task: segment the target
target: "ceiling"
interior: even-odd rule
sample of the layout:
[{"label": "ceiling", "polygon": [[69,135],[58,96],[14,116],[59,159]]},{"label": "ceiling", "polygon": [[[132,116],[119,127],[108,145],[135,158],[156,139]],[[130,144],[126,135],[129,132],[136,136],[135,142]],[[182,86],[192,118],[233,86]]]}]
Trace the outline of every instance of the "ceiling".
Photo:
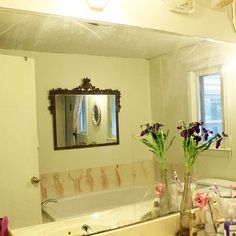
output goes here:
[{"label": "ceiling", "polygon": [[59,17],[31,14],[27,14],[23,12],[17,12],[1,9],[0,12],[0,48],[5,49],[31,51],[57,53],[82,54],[121,57],[144,58],[149,59],[176,49],[198,43],[199,39],[171,34],[150,30],[126,26],[90,23],[80,21],[74,18]]}]

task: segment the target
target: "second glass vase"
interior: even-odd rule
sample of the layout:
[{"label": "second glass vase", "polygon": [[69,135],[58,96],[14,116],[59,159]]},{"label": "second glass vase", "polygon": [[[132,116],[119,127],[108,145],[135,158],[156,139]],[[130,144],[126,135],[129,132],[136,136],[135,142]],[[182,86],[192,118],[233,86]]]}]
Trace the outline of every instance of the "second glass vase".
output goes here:
[{"label": "second glass vase", "polygon": [[162,216],[170,213],[173,212],[172,192],[172,190],[171,185],[168,174],[168,170],[167,169],[163,169],[162,171],[161,169],[161,175],[162,183],[164,187],[164,191],[163,192],[160,196],[160,203],[159,201],[160,209],[160,215]]},{"label": "second glass vase", "polygon": [[189,236],[190,232],[191,213],[191,211],[193,207],[192,197],[191,186],[191,178],[190,173],[185,173],[184,180],[184,191],[182,197],[182,199],[180,209],[180,227],[179,236]]}]

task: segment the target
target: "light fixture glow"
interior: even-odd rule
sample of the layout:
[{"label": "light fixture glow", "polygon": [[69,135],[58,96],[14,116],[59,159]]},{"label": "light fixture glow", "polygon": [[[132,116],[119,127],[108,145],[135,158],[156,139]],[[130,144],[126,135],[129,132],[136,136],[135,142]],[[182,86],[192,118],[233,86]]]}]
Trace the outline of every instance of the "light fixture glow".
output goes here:
[{"label": "light fixture glow", "polygon": [[107,4],[108,0],[86,0],[88,4],[91,9],[99,10],[103,10]]}]

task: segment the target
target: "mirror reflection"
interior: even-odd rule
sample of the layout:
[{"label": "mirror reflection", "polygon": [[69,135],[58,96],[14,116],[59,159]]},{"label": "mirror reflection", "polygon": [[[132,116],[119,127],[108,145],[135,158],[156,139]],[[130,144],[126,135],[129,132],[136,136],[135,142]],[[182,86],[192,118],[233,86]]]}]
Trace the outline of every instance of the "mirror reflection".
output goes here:
[{"label": "mirror reflection", "polygon": [[[81,145],[94,145],[102,143],[110,143],[117,142],[116,122],[115,103],[115,95],[56,95],[57,131],[58,147],[67,147]],[[69,114],[73,112],[73,116]],[[106,112],[108,114],[103,114]],[[110,120],[110,122],[106,121]]]},{"label": "mirror reflection", "polygon": [[90,78],[84,78],[80,87],[71,90],[65,89],[53,89],[49,91],[49,97],[51,104],[49,108],[53,116],[54,140],[54,146],[55,150],[101,146],[119,144],[118,113],[120,109],[120,91],[108,89],[104,90],[96,89],[90,82]]},{"label": "mirror reflection", "polygon": [[[0,15],[2,33],[0,37],[1,69],[5,78],[1,93],[5,101],[9,102],[8,106],[2,103],[2,130],[4,142],[1,146],[1,150],[8,158],[4,159],[4,165],[8,171],[1,171],[0,175],[1,179],[8,179],[7,185],[2,184],[6,198],[0,199],[4,208],[1,213],[9,216],[12,229],[36,224],[69,219],[76,223],[75,232],[80,235],[115,228],[142,221],[153,219],[152,211],[159,203],[159,198],[156,194],[155,187],[161,180],[159,164],[153,160],[153,155],[141,145],[137,137],[141,132],[140,125],[153,121],[162,122],[174,136],[180,135],[176,129],[179,120],[193,121],[199,119],[196,78],[217,73],[224,75],[224,93],[228,95],[222,100],[224,108],[229,110],[222,115],[223,119],[234,121],[234,110],[231,118],[232,101],[235,70],[233,60],[236,51],[233,46],[215,43],[201,39],[127,26],[83,22],[75,19],[1,10]],[[211,150],[196,162],[191,180],[206,178],[219,178],[234,179],[233,159],[230,159],[230,138],[229,143],[219,152]],[[59,87],[74,88],[78,84],[78,79],[91,74],[92,82],[100,88],[115,88],[122,92],[122,107],[119,118],[119,133],[116,107],[117,101],[114,94],[99,95],[91,94],[55,94],[55,110],[54,135],[52,121],[47,109],[48,105],[47,93],[50,89]],[[169,178],[174,182],[176,210],[179,209],[181,194],[175,184],[173,177],[174,170],[178,175],[179,182],[183,183],[183,153],[180,139],[176,139],[167,155],[169,170]],[[209,122],[214,123],[214,109],[219,109],[214,94],[209,99],[206,107],[212,106],[212,112],[205,114],[213,119]],[[53,134],[57,142],[55,146],[59,149],[91,145],[96,147],[54,152]],[[12,199],[12,189],[8,186],[16,186],[16,194],[20,198]],[[96,144],[116,144],[120,140],[120,145],[97,147]],[[40,178],[40,184],[30,182],[33,176]],[[229,122],[221,126],[230,134]],[[14,95],[18,98],[17,103],[12,98],[13,84],[15,85]],[[13,149],[12,142],[18,147]],[[227,170],[221,170],[227,164]],[[11,198],[11,205],[7,204]]]}]

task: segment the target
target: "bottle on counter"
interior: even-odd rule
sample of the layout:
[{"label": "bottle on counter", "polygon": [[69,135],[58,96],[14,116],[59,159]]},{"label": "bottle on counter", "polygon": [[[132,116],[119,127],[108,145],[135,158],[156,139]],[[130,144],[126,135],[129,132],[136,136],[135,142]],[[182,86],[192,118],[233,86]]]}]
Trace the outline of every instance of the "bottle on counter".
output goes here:
[{"label": "bottle on counter", "polygon": [[234,210],[232,204],[229,204],[228,214],[229,216],[224,225],[224,231],[225,229],[224,234],[226,236],[236,236],[236,220],[234,218]]},{"label": "bottle on counter", "polygon": [[155,198],[153,208],[151,211],[151,218],[154,219],[160,216],[160,209],[159,205],[158,198]]}]

